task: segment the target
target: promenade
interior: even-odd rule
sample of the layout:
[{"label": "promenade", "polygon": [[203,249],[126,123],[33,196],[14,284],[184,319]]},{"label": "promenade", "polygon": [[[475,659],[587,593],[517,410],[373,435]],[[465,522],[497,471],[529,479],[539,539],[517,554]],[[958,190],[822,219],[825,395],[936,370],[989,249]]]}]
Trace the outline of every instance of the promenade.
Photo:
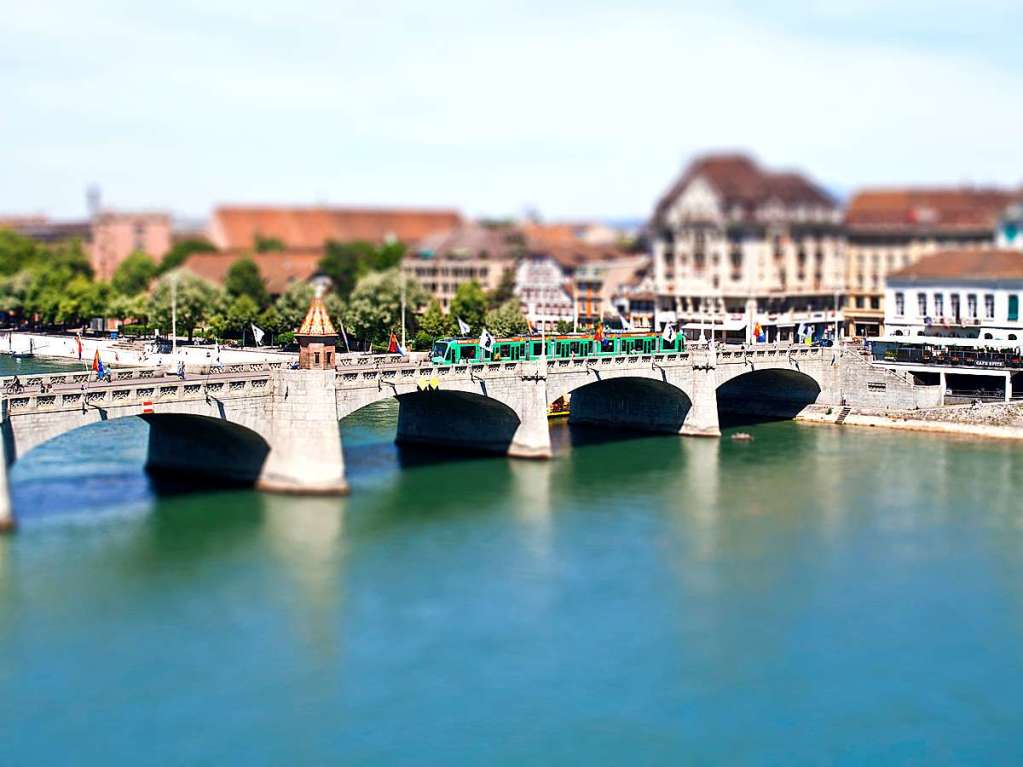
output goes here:
[{"label": "promenade", "polygon": [[[132,342],[126,339],[115,339],[96,337],[82,337],[81,362],[90,367],[97,349],[104,365],[108,367],[138,366],[143,365],[176,368],[178,362],[183,362],[187,365],[238,364],[265,362],[290,362],[297,359],[297,353],[286,353],[275,349],[237,349],[214,345],[181,345],[180,339],[176,354],[162,354],[155,352],[153,342]],[[41,334],[15,331],[10,334],[10,341],[5,335],[0,344],[0,353],[11,351],[26,352],[31,349],[37,357],[76,361],[80,359],[75,337],[67,335]]]}]

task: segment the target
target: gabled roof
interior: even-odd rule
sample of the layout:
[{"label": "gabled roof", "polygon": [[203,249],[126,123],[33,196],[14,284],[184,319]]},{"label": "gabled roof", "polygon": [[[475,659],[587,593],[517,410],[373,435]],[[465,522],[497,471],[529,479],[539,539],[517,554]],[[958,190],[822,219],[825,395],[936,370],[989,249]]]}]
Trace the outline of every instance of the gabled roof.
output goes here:
[{"label": "gabled roof", "polygon": [[1023,250],[970,248],[946,250],[923,258],[915,263],[888,275],[887,279],[890,284],[901,282],[910,283],[918,281],[924,282],[945,281],[980,282],[1003,280],[1023,280]]},{"label": "gabled roof", "polygon": [[210,238],[220,249],[251,248],[257,237],[279,239],[289,248],[322,247],[326,240],[346,242],[359,240],[381,243],[394,239],[404,242],[413,242],[433,232],[458,226],[462,220],[459,212],[451,210],[260,206],[221,206],[214,211],[210,225]]},{"label": "gabled roof", "polygon": [[738,207],[747,215],[766,202],[776,198],[787,206],[835,207],[835,200],[823,188],[800,174],[792,172],[775,172],[763,170],[750,156],[742,154],[710,154],[695,158],[682,174],[662,197],[655,208],[654,219],[659,219],[691,183],[698,178],[704,179],[721,199],[723,210],[727,213]]},{"label": "gabled roof", "polygon": [[1019,193],[997,188],[951,187],[942,188],[908,187],[865,189],[856,193],[849,202],[845,218],[846,224],[852,231],[907,232],[938,231],[944,232],[993,231],[1000,216]]},{"label": "gabled roof", "polygon": [[337,332],[334,328],[321,297],[317,294],[313,297],[308,311],[296,335],[301,336],[336,336]]}]

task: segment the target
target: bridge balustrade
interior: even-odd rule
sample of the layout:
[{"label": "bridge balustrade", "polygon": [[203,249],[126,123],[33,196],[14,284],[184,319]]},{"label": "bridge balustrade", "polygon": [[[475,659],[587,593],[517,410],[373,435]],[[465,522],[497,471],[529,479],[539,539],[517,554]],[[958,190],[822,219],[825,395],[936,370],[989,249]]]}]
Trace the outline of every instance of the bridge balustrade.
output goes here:
[{"label": "bridge balustrade", "polygon": [[120,387],[110,387],[50,393],[26,393],[6,397],[9,412],[20,412],[74,408],[90,406],[99,407],[106,405],[125,405],[137,402],[156,400],[161,402],[195,398],[204,392],[219,394],[226,389],[231,394],[266,393],[269,389],[269,377],[239,380],[200,382],[196,381],[148,386]]}]

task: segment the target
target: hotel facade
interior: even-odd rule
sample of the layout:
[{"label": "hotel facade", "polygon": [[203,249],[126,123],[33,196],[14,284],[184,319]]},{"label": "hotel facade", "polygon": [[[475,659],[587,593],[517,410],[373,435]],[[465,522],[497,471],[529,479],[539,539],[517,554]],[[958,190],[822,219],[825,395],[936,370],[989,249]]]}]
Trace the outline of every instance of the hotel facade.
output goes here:
[{"label": "hotel facade", "polygon": [[653,267],[652,286],[656,299],[654,326],[676,322],[689,338],[714,336],[731,342],[751,342],[757,325],[768,342],[795,340],[800,328],[819,336],[829,334],[842,324],[841,308],[846,276],[841,208],[826,190],[799,173],[767,171],[745,155],[708,155],[694,160],[658,203],[650,223]]}]

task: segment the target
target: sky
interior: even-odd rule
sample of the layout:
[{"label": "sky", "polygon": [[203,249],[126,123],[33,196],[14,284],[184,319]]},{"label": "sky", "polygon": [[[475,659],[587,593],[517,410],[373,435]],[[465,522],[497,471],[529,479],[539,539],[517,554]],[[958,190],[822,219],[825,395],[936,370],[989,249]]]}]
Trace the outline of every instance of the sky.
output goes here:
[{"label": "sky", "polygon": [[903,184],[1023,184],[1023,4],[1019,0],[778,2],[518,1],[405,2],[172,0],[158,2],[36,0],[8,4],[0,18],[0,214],[43,213],[58,217],[83,216],[86,186],[99,184],[105,205],[119,210],[168,209],[182,216],[204,217],[215,204],[242,203],[453,207],[472,216],[510,216],[534,209],[548,219],[644,217],[690,158],[712,150],[747,150],[768,167],[801,170],[840,195],[863,186]]}]

